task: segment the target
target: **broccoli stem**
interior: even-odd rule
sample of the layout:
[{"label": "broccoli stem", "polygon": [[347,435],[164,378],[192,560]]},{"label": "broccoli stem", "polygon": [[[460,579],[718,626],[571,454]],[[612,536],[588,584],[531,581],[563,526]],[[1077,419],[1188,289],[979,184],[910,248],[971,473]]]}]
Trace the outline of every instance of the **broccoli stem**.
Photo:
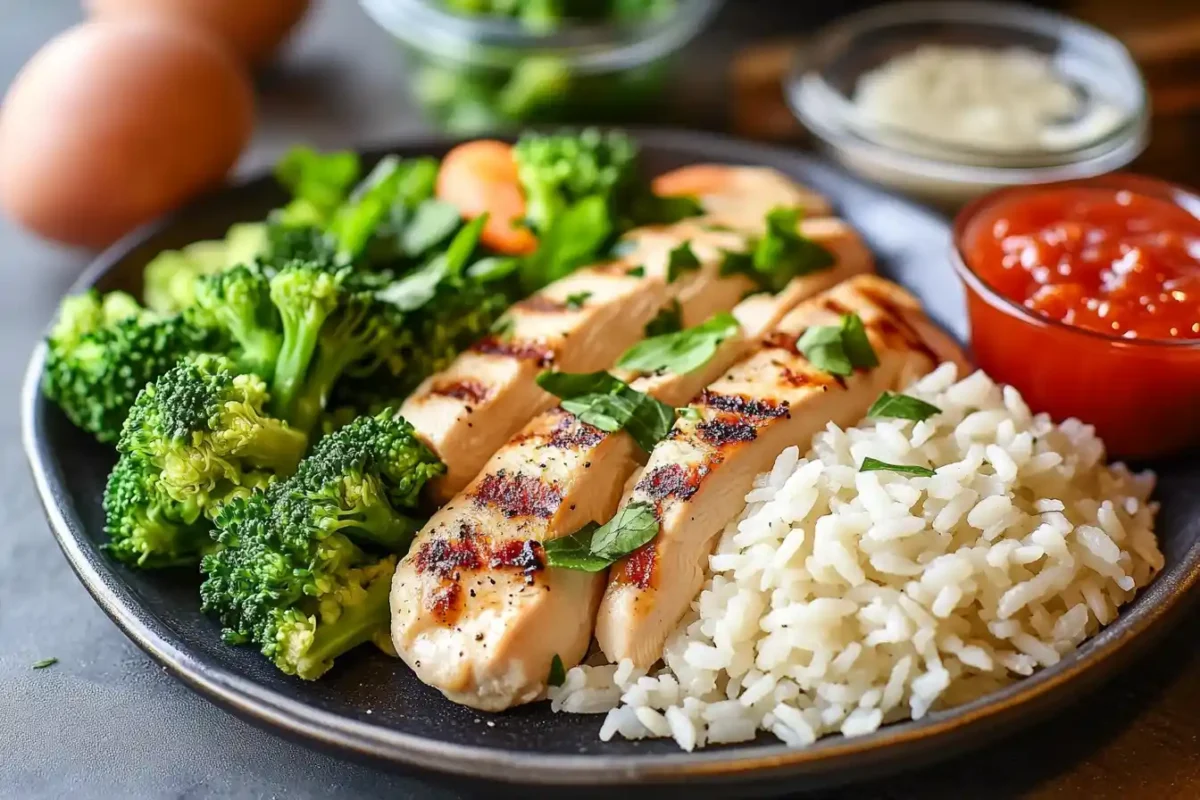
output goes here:
[{"label": "broccoli stem", "polygon": [[309,430],[312,422],[307,426],[296,424],[290,412],[294,407],[297,395],[304,383],[310,362],[317,347],[321,328],[332,309],[318,304],[308,304],[302,309],[291,308],[281,304],[280,309],[283,322],[284,334],[279,356],[277,360],[271,390],[272,411],[275,416],[290,420],[301,431]]},{"label": "broccoli stem", "polygon": [[245,460],[252,467],[264,469],[287,476],[293,472],[307,450],[308,438],[306,434],[292,427],[280,424],[260,424],[255,430],[244,446],[238,448],[236,454]]},{"label": "broccoli stem", "polygon": [[318,624],[311,644],[303,655],[295,663],[295,673],[304,680],[315,680],[325,673],[332,665],[336,658],[360,645],[372,640],[380,631],[388,627],[390,615],[389,602],[391,571],[386,571],[371,582],[366,589],[366,595],[361,602],[343,608],[337,619],[331,623],[323,622]]},{"label": "broccoli stem", "polygon": [[396,511],[385,501],[375,501],[362,504],[352,511],[339,511],[339,529],[350,538],[373,543],[399,555],[406,553],[414,535],[421,526],[418,521]]}]

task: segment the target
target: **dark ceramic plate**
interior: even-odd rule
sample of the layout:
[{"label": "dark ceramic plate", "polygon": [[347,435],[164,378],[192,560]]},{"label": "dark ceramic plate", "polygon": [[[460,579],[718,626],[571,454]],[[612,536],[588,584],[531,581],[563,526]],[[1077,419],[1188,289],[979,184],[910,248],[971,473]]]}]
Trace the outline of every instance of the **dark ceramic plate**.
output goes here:
[{"label": "dark ceramic plate", "polygon": [[[190,686],[248,718],[298,738],[402,766],[488,780],[601,787],[616,784],[679,784],[742,796],[849,781],[942,758],[984,742],[1044,714],[1110,676],[1161,632],[1200,573],[1200,459],[1187,458],[1160,465],[1160,537],[1168,566],[1114,624],[1056,666],[982,700],[855,739],[828,738],[807,749],[790,749],[765,736],[751,744],[682,753],[670,741],[598,742],[599,716],[553,715],[544,702],[492,717],[451,703],[415,679],[403,664],[366,647],[344,657],[322,681],[308,683],[282,675],[252,649],[222,645],[216,623],[198,613],[197,577],[191,570],[140,573],[115,564],[98,549],[103,536],[100,493],[114,454],[71,426],[37,391],[44,353],[39,347],[29,366],[23,405],[25,446],[52,528],[73,568],[102,607],[137,644]],[[648,163],[655,172],[701,160],[774,166],[827,194],[873,248],[883,272],[917,293],[938,321],[961,337],[965,326],[958,283],[948,262],[949,230],[944,220],[919,207],[883,193],[809,157],[692,132],[640,132]],[[270,179],[264,177],[227,189],[127,239],[100,256],[76,286],[136,287],[143,264],[160,250],[219,235],[234,221],[256,219],[284,200]],[[406,142],[388,150],[404,155],[443,154],[449,141]]]}]

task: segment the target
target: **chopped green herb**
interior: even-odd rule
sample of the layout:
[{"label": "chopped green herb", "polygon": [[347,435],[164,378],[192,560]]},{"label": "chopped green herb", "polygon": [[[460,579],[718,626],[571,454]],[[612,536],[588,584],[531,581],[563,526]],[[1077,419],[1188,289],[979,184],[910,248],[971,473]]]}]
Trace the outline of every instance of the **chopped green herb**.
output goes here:
[{"label": "chopped green herb", "polygon": [[828,250],[798,232],[800,209],[777,207],[766,214],[766,233],[758,241],[754,249],[752,260],[754,272],[765,288],[774,291],[780,291],[793,278],[830,268],[837,260]]},{"label": "chopped green herb", "polygon": [[565,276],[595,257],[612,232],[612,219],[604,197],[597,195],[583,198],[556,216],[548,229],[540,234],[538,248],[533,254],[521,260],[520,271],[523,289],[531,293]]},{"label": "chopped green herb", "polygon": [[867,337],[861,318],[856,314],[842,315],[840,324],[836,326],[815,326],[806,330],[796,343],[796,348],[817,368],[834,375],[850,376],[855,368],[871,368],[879,365],[878,359]]},{"label": "chopped green herb", "polygon": [[674,223],[686,218],[697,216],[703,213],[703,208],[696,198],[684,195],[674,196],[660,196],[646,193],[635,200],[631,216],[636,225],[664,225]]},{"label": "chopped green herb", "polygon": [[565,682],[566,672],[561,658],[557,653],[553,657],[547,679],[547,685],[555,687],[561,686]]},{"label": "chopped green herb", "polygon": [[645,277],[645,270],[644,266],[636,266],[628,269],[625,274],[632,277]]},{"label": "chopped green herb", "polygon": [[588,291],[582,291],[568,296],[565,301],[566,308],[577,310],[583,307],[587,300],[592,296],[592,292]]},{"label": "chopped green herb", "polygon": [[941,412],[940,408],[917,398],[903,394],[884,391],[871,407],[868,412],[868,417],[875,418],[891,418],[921,421]]},{"label": "chopped green herb", "polygon": [[52,657],[43,659],[36,662],[32,665],[32,669],[44,669],[52,666],[58,663],[59,659],[55,657]]},{"label": "chopped green herb", "polygon": [[659,524],[653,507],[650,503],[636,502],[623,506],[607,524],[598,527],[593,521],[570,536],[542,543],[548,566],[590,572],[598,572],[652,540],[659,530]]},{"label": "chopped green herb", "polygon": [[733,228],[727,225],[715,223],[708,223],[701,226],[704,230],[712,232],[734,232]]},{"label": "chopped green herb", "polygon": [[860,467],[860,472],[881,471],[888,471],[922,477],[931,477],[935,475],[935,469],[924,467],[909,465],[899,465],[887,463],[870,457],[865,457]]},{"label": "chopped green herb", "polygon": [[684,407],[677,408],[676,412],[679,418],[694,422],[699,422],[703,420],[703,416],[697,408],[689,405]]},{"label": "chopped green herb", "polygon": [[673,299],[669,304],[663,307],[655,317],[644,327],[646,337],[654,337],[672,333],[682,330],[682,307],[677,299]]},{"label": "chopped green herb", "polygon": [[578,374],[544,371],[536,378],[539,386],[562,400],[562,407],[586,423],[606,432],[627,431],[640,447],[649,452],[669,431],[674,422],[674,409],[650,396],[635,390],[606,372]]},{"label": "chopped green herb", "polygon": [[750,252],[725,250],[719,270],[719,276],[726,277],[737,274],[746,274],[757,279],[758,277],[754,269],[753,257]]},{"label": "chopped green herb", "polygon": [[668,283],[673,283],[686,272],[697,270],[700,266],[700,261],[692,250],[690,241],[686,241],[669,252],[666,278]]},{"label": "chopped green herb", "polygon": [[661,371],[665,371],[680,375],[690,373],[709,361],[722,343],[740,330],[737,320],[730,314],[726,312],[714,316],[704,323],[685,330],[657,336],[644,340],[628,350],[618,362],[617,367],[649,374]]}]

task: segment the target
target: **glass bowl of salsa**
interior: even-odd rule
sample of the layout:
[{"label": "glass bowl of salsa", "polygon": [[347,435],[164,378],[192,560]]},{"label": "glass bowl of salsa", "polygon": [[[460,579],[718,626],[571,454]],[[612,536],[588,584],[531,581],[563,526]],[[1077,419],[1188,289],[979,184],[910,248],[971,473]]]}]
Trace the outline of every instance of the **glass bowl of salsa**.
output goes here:
[{"label": "glass bowl of salsa", "polygon": [[1018,387],[1034,412],[1045,411],[1058,420],[1074,417],[1095,426],[1113,456],[1136,459],[1154,457],[1200,443],[1200,198],[1192,191],[1155,179],[1120,173],[1077,181],[1006,189],[984,196],[962,210],[954,223],[955,266],[965,285],[975,361],[994,378]]}]

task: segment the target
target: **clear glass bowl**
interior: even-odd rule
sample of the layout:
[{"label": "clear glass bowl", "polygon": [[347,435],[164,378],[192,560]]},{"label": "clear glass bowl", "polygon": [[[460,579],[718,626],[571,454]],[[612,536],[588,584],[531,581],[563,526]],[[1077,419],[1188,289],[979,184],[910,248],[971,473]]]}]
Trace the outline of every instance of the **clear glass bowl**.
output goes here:
[{"label": "clear glass bowl", "polygon": [[569,24],[546,33],[531,30],[515,20],[486,17],[465,17],[449,13],[431,0],[360,0],[367,12],[402,44],[408,56],[410,81],[415,97],[433,121],[448,131],[465,134],[529,123],[630,121],[645,117],[664,87],[670,57],[691,40],[719,9],[722,0],[680,0],[671,14],[632,25],[598,24]]},{"label": "clear glass bowl", "polygon": [[[836,160],[866,177],[942,207],[954,207],[995,188],[1091,177],[1124,167],[1144,149],[1148,135],[1148,99],[1142,76],[1121,43],[1101,31],[1058,14],[1022,6],[985,2],[915,2],[886,5],[844,18],[813,36],[813,45],[798,58],[784,91],[795,114]],[[1064,148],[1014,151],[968,149],[883,128],[866,117],[853,100],[860,77],[901,54],[929,44],[1002,49],[1020,47],[1049,57],[1053,68],[1079,96],[1084,113],[1103,106],[1109,123]]]}]

